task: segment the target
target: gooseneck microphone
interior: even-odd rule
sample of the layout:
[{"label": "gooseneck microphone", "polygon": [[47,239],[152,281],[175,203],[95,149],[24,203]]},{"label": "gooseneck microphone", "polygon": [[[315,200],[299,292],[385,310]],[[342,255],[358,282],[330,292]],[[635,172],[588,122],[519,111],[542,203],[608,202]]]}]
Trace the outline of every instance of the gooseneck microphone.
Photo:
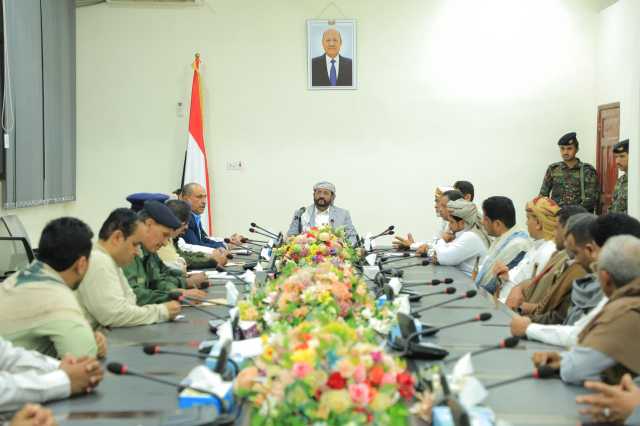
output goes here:
[{"label": "gooseneck microphone", "polygon": [[231,239],[227,238],[225,238],[224,241],[227,244],[232,245],[237,247],[248,251],[254,254],[259,254],[261,253],[251,248],[240,244],[234,243]]},{"label": "gooseneck microphone", "polygon": [[[518,345],[520,338],[513,336],[502,340],[496,345],[470,352],[470,355],[473,356],[495,350],[511,348],[515,347]],[[443,361],[448,364],[457,361],[467,354],[465,354],[458,356]]]},{"label": "gooseneck microphone", "polygon": [[446,278],[442,279],[434,279],[430,281],[403,281],[403,287],[425,286],[431,285],[432,286],[436,286],[440,284],[450,284],[454,282],[455,281],[451,278]]},{"label": "gooseneck microphone", "polygon": [[[202,360],[209,358],[216,359],[216,366],[213,371],[222,376],[224,380],[232,380],[240,370],[238,364],[228,356],[231,350],[231,342],[228,338],[222,345],[219,356],[213,356],[205,354],[197,353],[196,354],[162,349],[159,345],[147,344],[143,345],[143,352],[148,355],[164,354],[184,357],[195,358]],[[231,364],[233,371],[229,372],[227,368],[227,364]]]},{"label": "gooseneck microphone", "polygon": [[189,389],[212,396],[219,403],[222,408],[221,412],[226,413],[228,410],[227,403],[216,394],[208,390],[182,384],[142,373],[129,369],[126,364],[116,362],[107,363],[107,370],[112,373],[118,375],[125,375],[139,377],[151,381],[174,387],[180,392],[185,389]]},{"label": "gooseneck microphone", "polygon": [[262,240],[255,240],[244,237],[240,239],[242,243],[247,243],[255,245],[260,245],[260,246],[268,244],[268,241]]},{"label": "gooseneck microphone", "polygon": [[272,236],[272,238],[278,238],[278,234],[272,232],[265,228],[258,225],[254,222],[253,222],[250,224],[252,228],[258,229]]},{"label": "gooseneck microphone", "polygon": [[491,389],[523,380],[526,379],[543,379],[555,377],[558,375],[558,370],[554,368],[547,365],[541,365],[533,370],[533,371],[526,374],[502,381],[491,384],[485,386],[485,389]]},{"label": "gooseneck microphone", "polygon": [[473,322],[486,321],[492,318],[492,314],[484,312],[470,319],[461,321],[454,323],[438,327],[425,329],[413,333],[406,338],[403,353],[408,353],[410,342],[414,339],[418,338],[422,336],[429,336],[434,334],[444,329],[445,329]]},{"label": "gooseneck microphone", "polygon": [[394,233],[395,226],[394,225],[390,225],[383,231],[382,232],[371,237],[370,236],[370,240],[373,240],[378,238],[382,236],[389,235],[393,235]]},{"label": "gooseneck microphone", "polygon": [[428,260],[423,260],[420,262],[415,264],[403,265],[395,268],[389,269],[381,269],[381,271],[379,272],[386,273],[392,273],[397,270],[401,270],[415,267],[424,266],[428,266],[431,262]]},{"label": "gooseneck microphone", "polygon": [[464,295],[460,296],[435,304],[424,307],[419,309],[411,314],[415,317],[420,317],[420,313],[430,309],[434,308],[463,299],[474,298],[477,294],[477,290],[468,290]]},{"label": "gooseneck microphone", "polygon": [[254,228],[249,228],[249,232],[264,236],[268,238],[274,238],[273,236],[265,233],[261,232]]},{"label": "gooseneck microphone", "polygon": [[185,304],[196,310],[197,310],[217,319],[225,321],[225,318],[215,313],[199,307],[193,303],[187,300],[181,293],[174,292],[169,293],[169,298],[171,299]]},{"label": "gooseneck microphone", "polygon": [[421,293],[423,294],[416,293],[412,293],[412,296],[411,301],[418,301],[423,297],[446,294],[455,294],[456,292],[456,288],[454,287],[447,287],[445,289],[429,293]]},{"label": "gooseneck microphone", "polygon": [[143,352],[148,355],[165,354],[180,356],[192,358],[205,359],[209,357],[205,354],[196,353],[196,354],[181,352],[178,351],[162,350],[160,346],[151,344],[145,344],[143,347]]},{"label": "gooseneck microphone", "polygon": [[235,308],[235,306],[229,304],[218,302],[214,300],[190,296],[186,296],[182,294],[178,293],[175,294],[180,294],[183,298],[183,300],[193,301],[197,302],[206,303],[218,306],[229,308]]}]

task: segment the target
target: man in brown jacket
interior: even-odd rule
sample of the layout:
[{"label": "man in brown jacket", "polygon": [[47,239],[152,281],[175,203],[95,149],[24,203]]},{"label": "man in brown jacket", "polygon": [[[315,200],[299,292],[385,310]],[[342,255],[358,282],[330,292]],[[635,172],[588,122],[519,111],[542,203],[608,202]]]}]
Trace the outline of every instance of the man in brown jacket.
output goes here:
[{"label": "man in brown jacket", "polygon": [[524,282],[512,290],[506,302],[509,307],[516,310],[524,316],[529,317],[530,322],[549,324],[557,324],[562,323],[569,307],[572,282],[586,274],[585,269],[579,264],[569,257],[564,245],[566,224],[570,217],[576,214],[585,212],[584,208],[577,206],[565,206],[557,214],[559,220],[555,235],[556,251],[542,270],[542,272],[532,279]]},{"label": "man in brown jacket", "polygon": [[640,278],[640,239],[629,235],[621,235],[610,238],[603,248],[598,261],[598,273],[602,291],[610,299],[600,313],[583,329],[578,338],[578,345],[570,350],[561,354],[554,352],[539,352],[534,354],[533,361],[536,366],[547,365],[558,369],[563,381],[580,385],[585,380],[594,380],[603,379],[609,383],[618,383],[626,372],[635,376],[640,373],[640,341],[637,337],[637,332],[640,325]]}]

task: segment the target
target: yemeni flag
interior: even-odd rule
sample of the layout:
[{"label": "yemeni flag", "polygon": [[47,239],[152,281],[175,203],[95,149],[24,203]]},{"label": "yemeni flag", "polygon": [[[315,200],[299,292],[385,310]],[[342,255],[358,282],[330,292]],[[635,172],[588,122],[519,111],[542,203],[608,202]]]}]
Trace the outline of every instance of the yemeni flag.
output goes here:
[{"label": "yemeni flag", "polygon": [[187,147],[186,151],[183,171],[182,186],[191,182],[199,183],[205,190],[207,194],[207,202],[205,210],[201,217],[201,223],[206,233],[211,234],[213,230],[212,224],[211,203],[211,198],[210,182],[208,170],[207,156],[203,128],[203,113],[200,82],[200,55],[196,53],[193,65],[194,70],[192,86]]}]

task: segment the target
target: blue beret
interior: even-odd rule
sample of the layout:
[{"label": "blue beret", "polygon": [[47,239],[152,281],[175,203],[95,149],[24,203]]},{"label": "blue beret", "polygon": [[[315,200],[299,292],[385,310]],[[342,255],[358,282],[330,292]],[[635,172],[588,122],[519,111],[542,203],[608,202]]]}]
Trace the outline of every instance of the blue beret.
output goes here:
[{"label": "blue beret", "polygon": [[143,211],[147,212],[149,216],[153,219],[159,224],[163,225],[172,229],[176,229],[180,227],[181,223],[178,219],[173,213],[169,207],[159,201],[151,200],[144,203]]},{"label": "blue beret", "polygon": [[146,201],[158,201],[164,203],[170,197],[166,194],[160,193],[146,193],[142,192],[140,193],[136,193],[129,195],[126,199],[131,205],[131,209],[135,211],[141,211]]},{"label": "blue beret", "polygon": [[578,143],[577,136],[575,132],[571,132],[564,135],[559,139],[558,144],[560,146],[578,145]]},{"label": "blue beret", "polygon": [[630,152],[629,151],[629,140],[627,139],[616,143],[613,147],[613,152],[617,154],[626,153]]}]

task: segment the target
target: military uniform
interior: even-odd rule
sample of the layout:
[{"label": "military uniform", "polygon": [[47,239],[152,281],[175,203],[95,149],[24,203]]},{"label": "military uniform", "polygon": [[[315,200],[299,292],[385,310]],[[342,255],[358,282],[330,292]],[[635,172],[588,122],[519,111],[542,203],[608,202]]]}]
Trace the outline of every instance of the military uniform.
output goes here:
[{"label": "military uniform", "polygon": [[617,180],[613,194],[611,207],[609,208],[609,212],[627,213],[628,182],[628,177],[626,173],[621,176]]},{"label": "military uniform", "polygon": [[[628,187],[628,172],[626,172],[617,179],[612,198],[612,203],[608,212],[627,213]],[[629,147],[629,139],[618,142],[618,143],[614,145],[613,150],[614,155],[628,153]]]},{"label": "military uniform", "polygon": [[124,273],[128,280],[130,285],[136,296],[138,305],[142,305],[163,303],[170,300],[168,293],[178,288],[186,288],[186,279],[182,272],[167,267],[156,253],[152,253],[142,248],[142,256],[136,256],[132,263],[123,268]]},{"label": "military uniform", "polygon": [[550,197],[561,207],[568,205],[580,205],[590,212],[594,212],[598,204],[599,198],[599,184],[597,174],[595,168],[591,165],[587,163],[582,163],[578,158],[578,162],[571,168],[563,161],[554,163],[548,167],[540,191],[540,195]]},{"label": "military uniform", "polygon": [[185,251],[179,248],[176,240],[174,244],[177,254],[185,260],[189,270],[196,269],[209,269],[214,268],[218,265],[209,255],[201,252],[193,252]]}]

